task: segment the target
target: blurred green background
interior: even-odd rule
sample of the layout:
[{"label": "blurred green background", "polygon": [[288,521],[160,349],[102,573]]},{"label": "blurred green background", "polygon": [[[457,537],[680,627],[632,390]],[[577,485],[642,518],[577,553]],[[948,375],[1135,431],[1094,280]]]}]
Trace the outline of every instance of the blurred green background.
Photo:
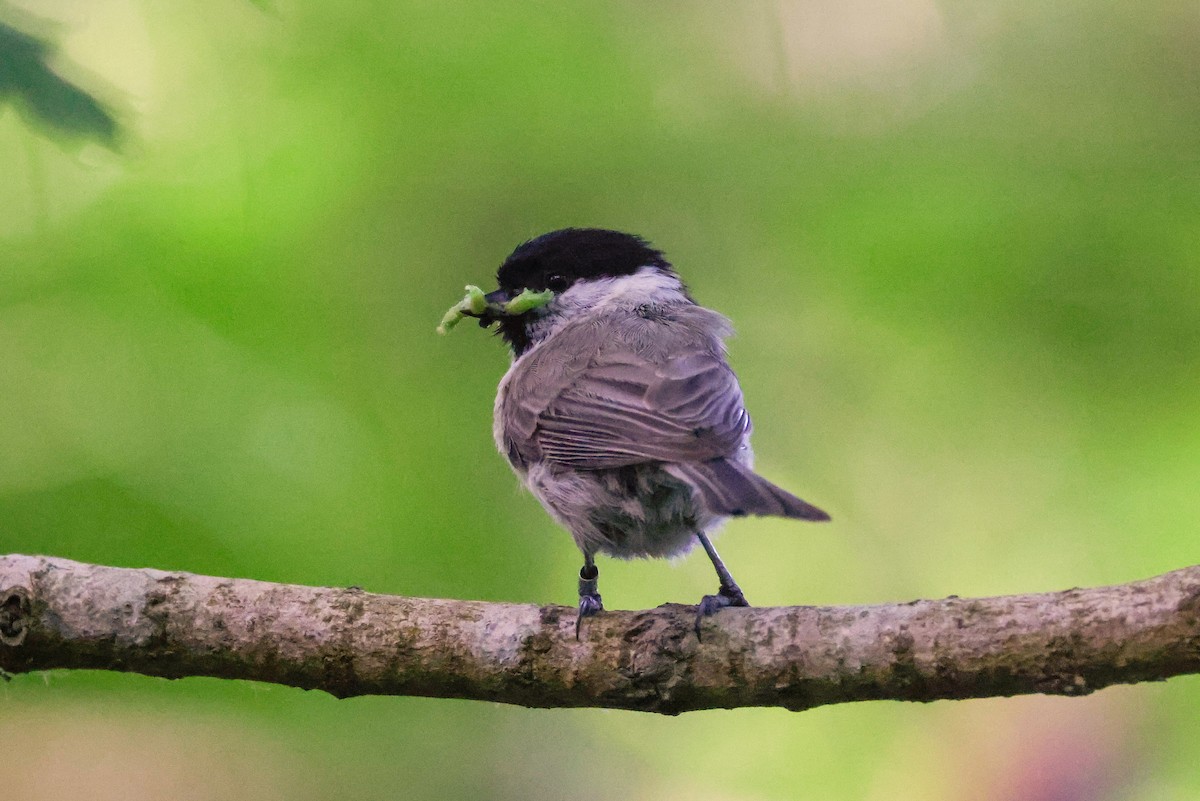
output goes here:
[{"label": "blurred green background", "polygon": [[[0,551],[426,596],[573,604],[578,553],[496,456],[490,437],[492,392],[508,361],[500,342],[468,326],[443,340],[432,329],[466,282],[485,284],[518,241],[566,224],[616,227],[646,235],[672,257],[699,299],[735,319],[732,355],[755,419],[763,473],[834,514],[828,527],[745,519],[727,527],[721,551],[755,604],[857,604],[942,596],[1034,592],[1131,580],[1200,561],[1194,531],[1200,516],[1200,8],[1193,2],[968,2],[832,0],[736,4],[554,3],[40,2],[0,3],[0,23],[48,46],[0,54]],[[448,700],[331,697],[263,684],[59,672],[17,677],[0,688],[0,737],[21,747],[4,772],[11,799],[900,799],[1192,799],[1200,797],[1200,679],[1106,690],[1087,698],[855,704],[794,714],[776,710],[713,711],[672,718],[593,710],[541,711]],[[696,554],[682,562],[602,563],[604,600],[613,609],[692,601],[715,587],[710,565]]]}]

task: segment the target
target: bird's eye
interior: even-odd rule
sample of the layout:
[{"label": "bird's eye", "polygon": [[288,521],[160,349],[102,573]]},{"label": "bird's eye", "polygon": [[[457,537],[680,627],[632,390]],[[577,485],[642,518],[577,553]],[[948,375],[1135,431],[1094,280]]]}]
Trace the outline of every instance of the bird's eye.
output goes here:
[{"label": "bird's eye", "polygon": [[568,284],[567,279],[563,276],[559,274],[552,274],[546,278],[546,285],[548,289],[557,292],[561,292],[567,288]]}]

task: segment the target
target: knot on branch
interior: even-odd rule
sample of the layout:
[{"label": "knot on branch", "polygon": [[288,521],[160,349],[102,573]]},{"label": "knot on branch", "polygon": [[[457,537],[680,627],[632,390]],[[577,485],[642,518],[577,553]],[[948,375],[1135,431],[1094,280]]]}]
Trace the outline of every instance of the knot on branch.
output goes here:
[{"label": "knot on branch", "polygon": [[28,633],[31,614],[31,605],[28,592],[25,588],[17,586],[0,592],[0,644],[7,646],[20,646],[24,641]]}]

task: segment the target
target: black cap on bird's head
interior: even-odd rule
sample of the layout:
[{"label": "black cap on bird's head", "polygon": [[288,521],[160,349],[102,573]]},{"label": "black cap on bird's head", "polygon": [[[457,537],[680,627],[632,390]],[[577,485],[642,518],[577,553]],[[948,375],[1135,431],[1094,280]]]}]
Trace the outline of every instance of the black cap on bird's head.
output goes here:
[{"label": "black cap on bird's head", "polygon": [[[521,244],[507,257],[497,272],[498,290],[486,296],[491,304],[502,303],[515,297],[525,290],[540,291],[549,289],[557,295],[565,292],[578,281],[630,276],[645,266],[673,273],[671,266],[662,253],[638,236],[613,230],[590,228],[565,228],[542,235]],[[500,316],[490,314],[480,318],[480,325],[499,322],[498,332],[519,355],[530,345],[527,324],[529,315],[539,312],[529,312],[521,314]]]},{"label": "black cap on bird's head", "polygon": [[637,236],[613,230],[586,228],[567,228],[548,233],[520,244],[498,269],[497,280],[501,289],[518,292],[522,289],[564,291],[578,280],[627,276],[646,266],[671,269],[662,253]]}]

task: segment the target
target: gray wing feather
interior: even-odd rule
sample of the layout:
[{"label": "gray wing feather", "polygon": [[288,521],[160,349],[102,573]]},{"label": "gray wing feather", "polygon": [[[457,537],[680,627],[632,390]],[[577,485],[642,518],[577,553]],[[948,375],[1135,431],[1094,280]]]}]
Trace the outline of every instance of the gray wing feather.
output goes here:
[{"label": "gray wing feather", "polygon": [[652,461],[675,462],[702,461],[733,454],[742,445],[751,425],[736,378],[725,362],[719,340],[691,333],[695,327],[663,327],[639,338],[637,326],[611,326],[626,336],[604,340],[594,325],[577,325],[564,328],[530,353],[510,388],[505,421],[512,443],[525,459],[544,459],[579,469],[601,469]]}]

